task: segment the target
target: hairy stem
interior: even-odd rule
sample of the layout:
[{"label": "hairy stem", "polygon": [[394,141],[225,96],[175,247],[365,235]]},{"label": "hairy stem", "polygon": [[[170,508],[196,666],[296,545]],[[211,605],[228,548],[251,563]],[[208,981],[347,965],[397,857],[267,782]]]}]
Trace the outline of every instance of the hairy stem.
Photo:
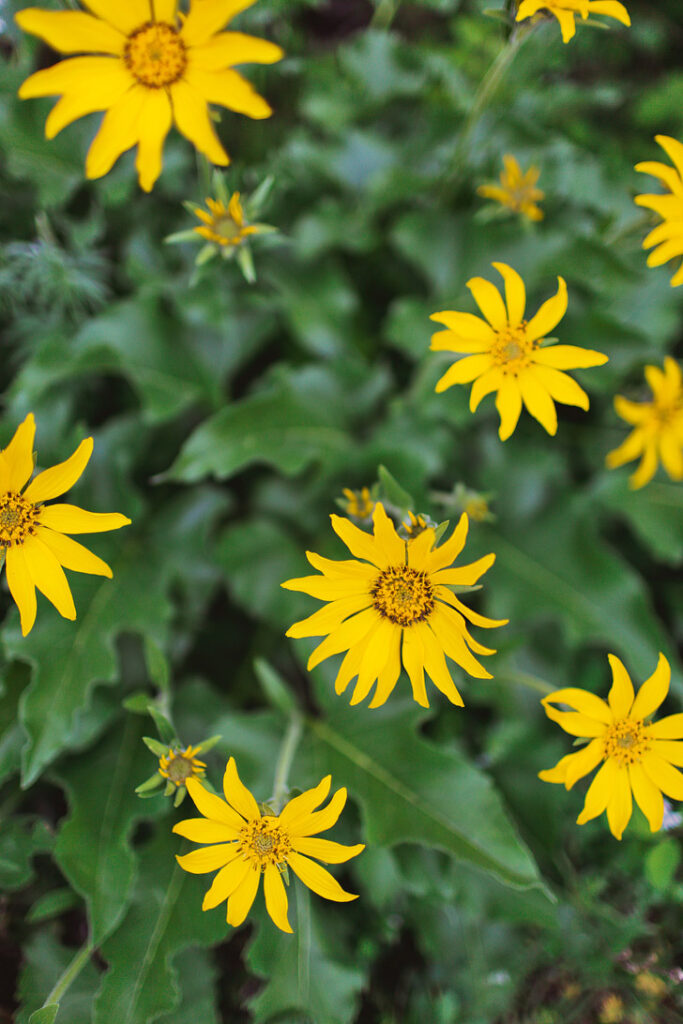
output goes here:
[{"label": "hairy stem", "polygon": [[301,714],[295,710],[291,714],[286,732],[281,745],[274,776],[273,797],[272,801],[275,814],[279,814],[283,807],[288,789],[288,777],[292,762],[303,733],[303,719]]}]

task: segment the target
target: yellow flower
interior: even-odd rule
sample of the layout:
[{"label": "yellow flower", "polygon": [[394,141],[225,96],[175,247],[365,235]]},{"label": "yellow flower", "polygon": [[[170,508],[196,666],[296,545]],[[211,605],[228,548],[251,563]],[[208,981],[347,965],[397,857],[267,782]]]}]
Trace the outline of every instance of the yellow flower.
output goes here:
[{"label": "yellow flower", "polygon": [[[554,768],[538,773],[541,780],[564,784],[568,791],[577,780],[591,772],[599,763],[604,762],[590,785],[577,824],[583,824],[606,811],[610,830],[620,840],[632,814],[632,794],[654,833],[662,827],[664,809],[662,793],[676,800],[683,800],[683,776],[674,766],[683,766],[683,714],[670,715],[657,722],[649,722],[650,718],[667,696],[670,682],[670,667],[666,658],[660,653],[657,667],[635,695],[631,680],[622,662],[614,655],[608,655],[613,679],[607,702],[587,691],[576,688],[559,689],[542,700],[547,715],[571,735],[591,740],[580,751],[564,756]],[[568,705],[573,711],[558,711],[553,704]]]},{"label": "yellow flower", "polygon": [[500,185],[493,183],[480,186],[476,190],[480,196],[492,199],[516,213],[520,213],[534,221],[540,221],[544,215],[537,203],[545,198],[545,193],[535,187],[541,171],[533,165],[524,174],[515,156],[506,153],[503,158],[504,168],[500,175]]},{"label": "yellow flower", "polygon": [[565,281],[560,276],[557,295],[546,301],[530,322],[524,319],[526,297],[524,284],[518,273],[504,263],[493,263],[505,281],[505,302],[494,285],[482,278],[474,278],[466,283],[486,320],[472,314],[452,311],[433,313],[430,318],[445,325],[447,329],[432,335],[431,348],[470,354],[452,365],[437,383],[435,391],[442,392],[453,385],[474,382],[470,397],[470,408],[473,413],[485,395],[497,391],[496,406],[500,415],[500,440],[509,439],[517,424],[523,402],[527,409],[552,436],[557,432],[557,418],[554,401],[589,409],[589,399],[581,387],[561,370],[598,366],[607,362],[607,356],[595,351],[569,345],[541,346],[543,341],[564,316],[568,301]]},{"label": "yellow flower", "polygon": [[262,813],[255,799],[239,778],[234,759],[230,758],[222,781],[225,800],[207,791],[194,777],[187,780],[187,789],[202,817],[180,821],[172,831],[196,843],[211,844],[176,859],[187,872],[201,874],[220,869],[204,898],[202,910],[211,910],[227,899],[227,922],[235,927],[241,925],[251,908],[263,874],[266,908],[275,925],[285,932],[292,932],[287,916],[288,901],[282,875],[289,867],[308,888],[327,899],[344,903],[358,897],[346,892],[329,872],[309,858],[314,857],[327,863],[342,863],[357,855],[364,849],[364,845],[347,846],[313,836],[335,825],[347,800],[346,788],[338,790],[324,809],[315,811],[329,793],[332,776],[327,776],[315,787],[290,800],[278,815]]},{"label": "yellow flower", "polygon": [[244,214],[240,201],[240,192],[234,192],[226,209],[224,202],[207,197],[206,202],[209,212],[205,211],[198,207],[194,209],[195,216],[202,221],[202,225],[194,228],[194,232],[211,242],[223,247],[236,247],[247,237],[260,231],[260,225],[246,225]]},{"label": "yellow flower", "polygon": [[196,758],[196,754],[200,752],[200,746],[196,747],[189,746],[182,750],[169,748],[168,753],[159,758],[159,774],[177,787],[187,784],[187,779],[201,777],[205,774],[206,764]]},{"label": "yellow flower", "polygon": [[308,659],[309,671],[330,656],[346,651],[334,684],[337,694],[342,693],[354,677],[359,677],[350,701],[353,706],[366,698],[376,681],[378,685],[370,708],[382,706],[394,689],[403,663],[411,681],[414,700],[428,708],[424,671],[452,703],[463,707],[464,703],[450,675],[445,654],[476,678],[493,678],[473,656],[471,650],[486,656],[496,652],[474,641],[467,630],[465,619],[486,629],[506,624],[507,620],[495,621],[476,614],[459,601],[451,586],[473,586],[495,561],[494,553],[459,568],[449,568],[464,547],[468,529],[467,515],[463,515],[448,542],[433,550],[435,532],[428,528],[413,540],[402,541],[379,501],[373,512],[374,535],[364,532],[345,519],[332,514],[332,527],[354,556],[354,560],[334,561],[307,551],[307,560],[324,574],[289,580],[281,585],[286,589],[303,592],[329,603],[306,619],[293,625],[286,633],[290,637],[326,636]]},{"label": "yellow flower", "polygon": [[635,986],[639,992],[646,996],[654,999],[658,999],[666,994],[668,990],[667,984],[664,979],[648,971],[638,973],[635,979]]},{"label": "yellow flower", "polygon": [[652,364],[645,367],[645,376],[654,396],[651,403],[636,403],[619,395],[614,398],[615,409],[619,416],[635,428],[623,443],[606,456],[606,465],[610,468],[618,467],[643,455],[639,466],[629,479],[630,488],[637,489],[647,484],[655,474],[660,459],[670,477],[675,480],[683,480],[683,379],[679,365],[668,355],[664,361],[664,372]]},{"label": "yellow flower", "polygon": [[0,452],[0,555],[4,554],[8,586],[20,612],[22,633],[25,637],[33,626],[37,612],[36,588],[52,603],[63,617],[73,620],[77,617],[72,596],[63,568],[112,578],[112,571],[104,561],[65,534],[109,531],[130,524],[130,519],[117,513],[105,514],[92,513],[69,504],[42,505],[69,490],[83,473],[93,449],[92,438],[84,439],[69,459],[40,473],[26,486],[34,470],[35,419],[30,413],[16,431],[8,446]]},{"label": "yellow flower", "polygon": [[593,14],[604,15],[615,19],[629,27],[631,23],[630,18],[625,6],[616,0],[522,0],[517,13],[516,20],[520,21],[535,15],[540,11],[546,11],[554,16],[560,25],[564,43],[568,43],[575,34],[575,16],[580,15],[584,20]]},{"label": "yellow flower", "polygon": [[[651,267],[660,266],[673,258],[683,255],[683,144],[674,138],[658,134],[655,139],[676,166],[672,167],[656,161],[642,162],[635,166],[635,170],[658,178],[669,191],[665,194],[643,194],[635,197],[635,203],[640,206],[652,210],[663,218],[663,222],[648,234],[643,243],[643,248],[657,247],[648,255],[647,264]],[[672,288],[683,284],[683,262],[671,280]]]},{"label": "yellow flower", "polygon": [[214,103],[258,119],[270,116],[272,108],[232,66],[247,63],[272,63],[282,58],[282,50],[275,44],[240,33],[219,31],[234,16],[255,0],[191,0],[189,15],[178,17],[177,0],[82,0],[91,13],[78,11],[54,12],[30,7],[15,14],[21,29],[38,36],[59,52],[83,54],[31,75],[18,90],[21,98],[60,95],[46,122],[46,137],[52,138],[72,121],[95,111],[107,111],[86,157],[86,177],[95,179],[106,174],[123,152],[138,145],[136,166],[141,187],[149,192],[161,172],[163,143],[172,124],[214,164],[227,165],[230,161],[215,131],[208,104]]},{"label": "yellow flower", "polygon": [[435,524],[427,516],[420,514],[416,515],[412,510],[408,510],[408,518],[401,523],[401,535],[410,540],[414,539],[421,533],[428,529],[433,529]]},{"label": "yellow flower", "polygon": [[343,488],[342,492],[347,500],[345,509],[347,514],[359,519],[364,519],[369,518],[372,514],[375,504],[368,487],[364,487],[359,491],[354,491],[348,488]]},{"label": "yellow flower", "polygon": [[610,993],[603,998],[599,1017],[600,1024],[621,1024],[624,1017],[624,1004],[622,999],[615,993]]}]

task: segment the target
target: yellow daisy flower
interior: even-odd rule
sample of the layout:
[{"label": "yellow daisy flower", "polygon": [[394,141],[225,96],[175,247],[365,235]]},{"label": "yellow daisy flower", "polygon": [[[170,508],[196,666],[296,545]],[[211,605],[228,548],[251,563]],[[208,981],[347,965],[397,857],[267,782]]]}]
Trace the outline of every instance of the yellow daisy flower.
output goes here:
[{"label": "yellow daisy flower", "polygon": [[500,184],[492,183],[479,186],[476,191],[480,196],[494,200],[514,212],[522,214],[532,221],[540,221],[545,216],[536,203],[545,198],[545,193],[536,186],[541,171],[533,165],[524,173],[515,157],[511,154],[505,154],[503,158],[504,168],[500,174]]},{"label": "yellow daisy flower", "polygon": [[559,22],[564,43],[568,43],[576,33],[575,18],[578,14],[585,20],[591,15],[602,15],[616,19],[627,26],[631,25],[630,17],[625,6],[616,0],[522,0],[517,13],[516,20],[521,21],[533,16],[542,11],[546,11],[554,16]]},{"label": "yellow daisy flower", "polygon": [[[670,682],[670,665],[661,652],[655,672],[642,684],[636,696],[629,675],[620,659],[608,654],[613,680],[607,702],[587,691],[576,688],[559,689],[542,700],[547,715],[572,736],[589,738],[590,742],[579,751],[563,757],[554,768],[539,773],[539,778],[547,782],[564,784],[567,790],[603,761],[587,792],[584,807],[576,822],[582,825],[606,810],[610,831],[619,840],[631,817],[633,796],[649,823],[652,833],[661,829],[664,811],[663,793],[674,799],[683,800],[683,776],[674,766],[683,766],[683,714],[671,715],[653,723],[649,719],[667,696]],[[567,705],[573,711],[557,711],[555,704]]]},{"label": "yellow daisy flower", "polygon": [[657,469],[660,459],[669,476],[674,480],[683,480],[683,378],[680,367],[675,360],[667,356],[664,361],[664,372],[652,364],[645,367],[645,376],[653,394],[653,401],[649,403],[635,403],[618,394],[614,400],[615,410],[620,417],[635,428],[623,443],[606,456],[606,465],[611,469],[642,456],[638,469],[629,478],[630,488],[639,489],[651,480]]},{"label": "yellow daisy flower", "polygon": [[504,263],[492,263],[505,280],[505,303],[495,285],[480,277],[472,278],[467,285],[486,320],[472,314],[452,311],[433,313],[430,318],[445,325],[447,329],[432,335],[431,350],[470,353],[452,365],[437,383],[435,391],[442,392],[455,384],[474,382],[470,397],[470,408],[473,413],[485,395],[497,391],[496,404],[500,417],[499,435],[501,440],[509,439],[517,424],[523,402],[529,412],[553,436],[557,431],[557,418],[554,401],[589,409],[589,400],[584,390],[562,370],[603,365],[608,357],[599,352],[569,345],[541,345],[566,313],[568,301],[565,280],[558,276],[559,287],[556,296],[546,301],[530,322],[524,319],[526,300],[524,283],[518,273]]},{"label": "yellow daisy flower", "polygon": [[72,595],[62,567],[79,572],[112,577],[112,571],[104,561],[66,535],[107,531],[129,524],[131,520],[119,513],[103,514],[89,512],[69,504],[42,505],[47,501],[63,494],[80,478],[90,458],[93,447],[93,438],[84,439],[72,456],[65,461],[40,473],[26,486],[34,470],[34,449],[35,423],[33,414],[29,414],[16,431],[8,446],[0,452],[0,555],[4,555],[8,587],[20,613],[22,633],[25,637],[34,625],[37,609],[36,588],[52,603],[63,617],[73,620],[77,617]]},{"label": "yellow daisy flower", "polygon": [[136,165],[142,189],[150,191],[161,172],[163,143],[172,124],[214,164],[227,165],[230,160],[215,132],[208,104],[217,104],[256,119],[270,117],[271,107],[233,67],[247,63],[276,63],[283,55],[281,48],[269,42],[240,33],[221,31],[228,21],[255,0],[191,0],[187,18],[177,14],[177,0],[82,0],[88,11],[53,12],[31,7],[18,12],[14,18],[22,29],[41,38],[58,52],[83,54],[31,75],[18,90],[21,98],[61,96],[46,121],[46,137],[51,138],[73,121],[94,111],[107,111],[86,157],[86,177],[95,179],[106,174],[123,152],[138,145]]},{"label": "yellow daisy flower", "polygon": [[242,924],[251,908],[263,875],[266,908],[275,925],[285,932],[293,932],[288,920],[288,899],[282,876],[289,867],[306,886],[326,899],[341,902],[357,899],[357,895],[346,892],[329,872],[314,861],[312,857],[327,863],[344,863],[364,850],[364,845],[347,846],[314,836],[336,824],[346,801],[346,788],[338,790],[324,809],[315,811],[330,792],[331,776],[327,776],[315,787],[290,800],[278,815],[261,811],[253,795],[239,779],[234,759],[230,757],[223,779],[224,800],[206,790],[198,780],[188,777],[187,789],[202,817],[184,820],[174,826],[174,832],[194,842],[210,845],[177,858],[179,865],[188,872],[202,874],[220,869],[202,903],[202,910],[211,910],[227,899],[227,922],[235,927]]},{"label": "yellow daisy flower", "polygon": [[358,677],[350,702],[353,706],[366,698],[376,682],[377,686],[370,708],[382,706],[394,689],[403,664],[409,676],[415,701],[428,708],[424,671],[454,705],[465,705],[451,677],[445,655],[476,678],[493,678],[471,653],[490,655],[496,652],[480,644],[469,635],[465,620],[487,629],[504,625],[508,620],[494,621],[472,611],[461,602],[450,587],[472,587],[494,562],[495,554],[489,554],[475,562],[456,568],[450,567],[465,545],[469,520],[463,515],[449,540],[434,550],[435,531],[427,528],[412,540],[402,540],[379,501],[373,512],[374,532],[371,536],[340,516],[331,515],[333,529],[355,556],[353,560],[335,561],[307,552],[308,561],[323,574],[289,580],[281,585],[286,589],[303,592],[329,603],[306,619],[294,624],[285,634],[290,637],[326,636],[308,659],[309,671],[329,657],[347,651],[334,683],[337,694],[342,693],[354,677]]},{"label": "yellow daisy flower", "polygon": [[[635,197],[635,204],[651,210],[663,218],[663,223],[659,225],[648,234],[643,243],[643,248],[655,247],[648,257],[647,264],[651,267],[660,266],[672,259],[683,255],[683,144],[674,138],[658,134],[654,140],[662,147],[673,163],[674,167],[655,161],[641,162],[634,167],[636,171],[658,178],[668,190],[668,194],[642,194]],[[683,262],[669,283],[674,287],[683,284]]]},{"label": "yellow daisy flower", "polygon": [[364,487],[359,491],[355,491],[348,488],[343,488],[342,492],[346,500],[346,509],[347,514],[359,519],[368,519],[372,514],[375,504],[368,487]]},{"label": "yellow daisy flower", "polygon": [[238,247],[245,238],[262,230],[259,225],[247,225],[240,200],[240,192],[234,192],[227,207],[221,200],[215,200],[210,197],[205,198],[208,211],[203,210],[199,207],[195,207],[193,212],[198,219],[202,221],[202,225],[194,228],[194,232],[211,242],[223,247]]},{"label": "yellow daisy flower", "polygon": [[200,752],[201,746],[195,747],[189,746],[182,750],[169,748],[168,752],[160,758],[158,772],[162,777],[167,779],[177,787],[187,784],[188,778],[198,778],[205,775],[206,763],[199,760],[195,755]]}]

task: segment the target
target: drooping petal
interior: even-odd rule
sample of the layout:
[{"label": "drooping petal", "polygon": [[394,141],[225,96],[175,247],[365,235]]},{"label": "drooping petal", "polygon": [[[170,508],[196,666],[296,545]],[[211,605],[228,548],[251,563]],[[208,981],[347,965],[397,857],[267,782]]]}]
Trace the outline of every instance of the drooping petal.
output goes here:
[{"label": "drooping petal", "polygon": [[504,374],[496,398],[496,407],[500,416],[499,437],[501,441],[507,440],[512,434],[517,424],[522,407],[522,393],[517,379]]},{"label": "drooping petal", "polygon": [[458,614],[438,602],[429,618],[429,624],[445,655],[447,656],[474,678],[489,679],[493,676],[483,667],[471,653],[464,641],[462,634],[455,629],[449,614],[454,616]]},{"label": "drooping petal", "polygon": [[591,0],[590,5],[590,14],[602,14],[616,19],[628,27],[632,24],[627,10],[624,5],[616,0]]},{"label": "drooping petal", "polygon": [[49,548],[35,536],[31,536],[25,541],[22,546],[28,570],[35,586],[54,606],[63,617],[73,621],[76,617],[76,612],[68,582],[59,561]]},{"label": "drooping petal", "polygon": [[324,898],[338,902],[347,902],[359,898],[355,895],[346,892],[337,881],[325,868],[306,857],[292,850],[287,856],[287,863],[306,886]]},{"label": "drooping petal", "polygon": [[[264,119],[271,116],[273,110],[266,101],[240,73],[232,69],[226,69],[219,71],[207,71],[191,66],[185,76],[189,87],[206,102],[216,104],[245,115],[253,119]],[[175,99],[175,85],[172,91]]]},{"label": "drooping petal", "polygon": [[509,620],[493,620],[474,611],[468,607],[458,599],[456,595],[443,586],[436,587],[435,596],[440,600],[446,602],[474,625],[484,628],[497,628],[508,624]]},{"label": "drooping petal", "polygon": [[562,277],[558,277],[558,291],[555,296],[543,303],[539,310],[526,326],[526,337],[532,341],[548,336],[565,315],[568,303],[568,296],[566,283]]},{"label": "drooping petal", "polygon": [[644,771],[640,764],[636,763],[628,765],[629,778],[634,797],[639,807],[647,819],[652,832],[658,832],[663,823],[664,805],[661,790],[657,788]]},{"label": "drooping petal", "polygon": [[642,459],[637,469],[629,478],[629,486],[633,489],[638,489],[643,487],[651,481],[657,471],[658,463],[656,442],[653,442],[646,445],[644,450]]},{"label": "drooping petal", "polygon": [[493,391],[497,391],[502,385],[505,378],[500,369],[496,367],[490,370],[474,381],[470,395],[470,411],[475,412],[482,399]]},{"label": "drooping petal", "polygon": [[335,692],[339,695],[344,692],[350,682],[358,673],[362,659],[370,637],[370,631],[365,638],[350,648],[343,658],[335,680]]},{"label": "drooping petal", "polygon": [[36,529],[36,535],[52,552],[63,567],[73,571],[112,578],[113,574],[108,564],[77,542],[64,535],[39,526]]},{"label": "drooping petal", "polygon": [[354,706],[364,700],[386,664],[390,654],[392,641],[400,637],[400,628],[387,619],[379,619],[369,635],[366,648],[359,667],[357,682],[349,703]]},{"label": "drooping petal", "polygon": [[282,810],[279,816],[281,823],[289,828],[296,822],[307,816],[327,798],[331,783],[331,775],[326,775],[317,786],[306,791],[290,800]]},{"label": "drooping petal", "polygon": [[566,44],[574,37],[576,29],[575,26],[575,16],[574,12],[558,8],[552,8],[552,13],[556,18],[560,25],[563,42]]},{"label": "drooping petal", "polygon": [[292,929],[288,920],[288,899],[285,887],[279,870],[275,865],[269,864],[266,868],[264,875],[264,891],[266,908],[275,925],[283,932],[292,933]]},{"label": "drooping petal", "polygon": [[183,79],[179,79],[171,87],[171,98],[175,123],[179,131],[202,153],[214,164],[225,166],[229,164],[229,158],[217,135],[207,107],[207,99]]},{"label": "drooping petal", "polygon": [[613,792],[618,766],[614,759],[608,759],[596,774],[587,792],[583,808],[577,819],[577,824],[583,824],[601,814],[606,808]]},{"label": "drooping petal", "polygon": [[22,30],[39,37],[55,50],[65,53],[88,52],[119,55],[123,53],[126,40],[124,35],[108,23],[83,12],[55,12],[34,8],[25,8],[15,14],[15,20]]},{"label": "drooping petal", "polygon": [[241,884],[250,872],[256,873],[251,862],[238,855],[217,873],[211,886],[204,896],[202,907],[204,911],[212,909],[230,897]]},{"label": "drooping petal", "polygon": [[624,718],[628,716],[634,701],[634,688],[628,672],[620,659],[612,654],[607,654],[612,673],[613,681],[608,697],[609,705],[614,715],[615,719]]},{"label": "drooping petal", "polygon": [[7,476],[7,489],[17,492],[21,491],[33,472],[34,466],[34,457],[33,453],[35,434],[35,420],[33,414],[29,413],[24,420],[17,428],[11,440],[2,453]]},{"label": "drooping petal", "polygon": [[645,436],[643,432],[639,430],[634,430],[617,448],[607,453],[605,461],[608,468],[616,468],[639,457],[643,451],[645,443]]},{"label": "drooping petal", "polygon": [[37,603],[34,584],[25,559],[22,544],[7,549],[6,556],[6,569],[7,581],[11,595],[19,610],[20,615],[22,635],[26,636],[34,625],[37,609]]},{"label": "drooping petal", "polygon": [[496,556],[493,552],[471,563],[460,567],[442,569],[432,575],[432,584],[439,585],[474,586],[481,576],[494,564]]},{"label": "drooping petal", "polygon": [[616,839],[621,840],[623,832],[631,818],[632,810],[632,797],[628,771],[626,765],[619,765],[615,775],[613,791],[606,808],[609,827]]},{"label": "drooping petal", "polygon": [[551,704],[547,703],[548,698],[544,698],[543,703],[547,716],[552,720],[557,722],[566,732],[572,735],[584,738],[590,738],[602,736],[606,730],[605,724],[584,714],[576,712],[562,712],[555,709]]},{"label": "drooping petal", "polygon": [[190,777],[185,781],[188,792],[199,812],[211,821],[220,823],[227,826],[235,832],[231,838],[235,838],[238,832],[244,825],[244,820],[234,809],[218,796],[208,791],[198,779]]},{"label": "drooping petal", "polygon": [[251,63],[270,64],[277,62],[284,56],[284,51],[272,42],[237,32],[224,32],[213,36],[201,45],[193,47],[191,53],[192,67],[205,71],[215,71],[238,65]]},{"label": "drooping petal", "polygon": [[400,675],[401,667],[400,653],[401,637],[402,630],[396,628],[391,635],[388,646],[389,646],[388,656],[384,666],[378,675],[376,691],[368,707],[372,709],[382,706],[393,691]]},{"label": "drooping petal", "polygon": [[544,428],[552,437],[557,433],[557,415],[554,403],[548,391],[540,381],[529,372],[520,374],[519,381],[521,394],[524,404],[528,411]]},{"label": "drooping petal", "polygon": [[402,661],[410,679],[414,701],[423,707],[429,707],[429,703],[426,690],[424,674],[424,650],[419,631],[412,629],[403,630]]},{"label": "drooping petal", "polygon": [[571,789],[577,780],[590,773],[604,757],[604,741],[596,737],[581,750],[575,754],[568,756],[573,760],[567,764],[564,783],[567,790]]},{"label": "drooping petal", "polygon": [[236,844],[225,843],[195,850],[185,855],[176,855],[177,863],[187,872],[197,874],[204,874],[222,868],[232,860],[239,855]]},{"label": "drooping petal", "polygon": [[520,324],[524,317],[526,302],[526,293],[523,278],[511,267],[504,263],[493,262],[493,266],[503,277],[505,284],[505,293],[509,324],[514,325]]},{"label": "drooping petal", "polygon": [[189,13],[184,22],[181,34],[186,45],[194,47],[207,41],[209,37],[220,31],[227,23],[239,13],[253,4],[256,0],[192,0]]},{"label": "drooping petal", "polygon": [[648,717],[662,704],[668,693],[671,675],[670,665],[664,655],[660,652],[657,667],[653,673],[642,685],[637,694],[630,713],[630,718],[639,721]]},{"label": "drooping petal", "polygon": [[474,277],[467,282],[467,286],[485,318],[494,330],[498,331],[508,324],[507,311],[500,292],[492,283],[481,277]]},{"label": "drooping petal", "polygon": [[160,175],[162,168],[162,155],[164,142],[172,123],[172,109],[167,93],[162,89],[151,89],[140,112],[138,130],[139,139],[136,163],[140,186],[144,191],[149,192]]},{"label": "drooping petal", "polygon": [[241,883],[229,897],[227,907],[227,922],[234,927],[241,925],[246,918],[253,904],[259,885],[261,874],[259,867],[247,861],[248,869],[246,876]]},{"label": "drooping petal", "polygon": [[589,691],[574,687],[568,687],[557,690],[542,699],[544,707],[549,703],[567,705],[580,713],[607,725],[611,725],[614,719],[611,707],[602,699]]},{"label": "drooping petal", "polygon": [[427,623],[420,623],[412,627],[419,632],[424,651],[424,661],[425,669],[434,684],[447,698],[453,704],[457,706],[464,706],[464,702],[457,688],[454,683],[444,657],[444,653],[431,629]]},{"label": "drooping petal", "polygon": [[260,820],[261,816],[256,800],[240,779],[236,767],[235,759],[231,757],[227,764],[223,779],[223,789],[226,800],[240,815],[248,820]]}]

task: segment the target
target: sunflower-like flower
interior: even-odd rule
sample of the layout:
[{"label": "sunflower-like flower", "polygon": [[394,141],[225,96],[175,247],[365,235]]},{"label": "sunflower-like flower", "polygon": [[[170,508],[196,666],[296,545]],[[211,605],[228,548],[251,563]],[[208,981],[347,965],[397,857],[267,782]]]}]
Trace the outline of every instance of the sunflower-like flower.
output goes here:
[{"label": "sunflower-like flower", "polygon": [[332,527],[354,556],[354,560],[334,561],[307,551],[308,561],[323,574],[289,580],[281,585],[288,590],[300,591],[327,602],[326,606],[287,630],[287,637],[327,636],[308,658],[309,671],[332,655],[347,651],[336,677],[335,690],[340,695],[354,677],[358,677],[350,702],[353,706],[366,698],[376,682],[377,686],[370,708],[382,706],[396,685],[403,664],[409,676],[415,701],[428,708],[424,672],[455,706],[465,704],[451,677],[445,655],[477,678],[493,678],[470,652],[486,655],[496,653],[470,637],[465,620],[487,629],[504,625],[508,620],[495,621],[473,612],[461,602],[450,587],[472,587],[496,560],[492,553],[472,563],[455,568],[451,565],[464,547],[468,530],[468,516],[463,515],[448,541],[435,549],[435,530],[427,528],[412,540],[402,540],[379,501],[373,512],[374,531],[371,536],[340,516],[331,515]]},{"label": "sunflower-like flower", "polygon": [[540,174],[539,168],[533,165],[524,173],[513,154],[504,154],[503,159],[504,167],[500,174],[500,184],[488,183],[478,187],[477,192],[480,196],[494,200],[515,213],[519,213],[533,221],[540,221],[545,216],[537,203],[545,198],[545,193],[536,187]]},{"label": "sunflower-like flower", "polygon": [[375,501],[368,486],[364,486],[361,490],[353,490],[349,488],[342,488],[344,499],[338,499],[338,503],[348,515],[360,520],[369,519],[372,514],[375,505]]},{"label": "sunflower-like flower", "polygon": [[203,900],[202,910],[211,910],[227,899],[227,922],[234,927],[241,925],[251,908],[263,875],[266,908],[275,925],[285,932],[292,932],[288,917],[288,899],[282,876],[290,868],[306,886],[326,899],[343,903],[356,899],[356,895],[346,892],[329,872],[309,858],[315,858],[327,863],[344,863],[364,850],[364,845],[347,846],[316,836],[336,823],[346,802],[347,792],[345,788],[338,790],[324,809],[315,810],[326,798],[330,790],[331,776],[327,776],[315,787],[290,800],[278,815],[260,809],[254,797],[239,779],[234,759],[230,757],[223,779],[224,800],[206,790],[196,778],[187,778],[187,789],[202,817],[184,820],[174,826],[174,832],[194,842],[210,845],[177,858],[179,865],[188,872],[202,874],[220,869]]},{"label": "sunflower-like flower", "polygon": [[196,747],[189,746],[183,749],[169,748],[167,752],[160,757],[158,773],[176,787],[186,786],[188,778],[200,778],[205,775],[206,763],[198,759],[195,755],[201,752],[201,744]]},{"label": "sunflower-like flower", "polygon": [[36,588],[51,602],[63,617],[73,620],[77,617],[73,599],[63,568],[112,578],[112,571],[106,563],[67,535],[99,532],[117,529],[130,523],[130,519],[118,513],[102,514],[86,511],[69,504],[42,505],[47,501],[63,494],[80,478],[90,458],[93,448],[93,438],[84,439],[69,459],[40,473],[26,486],[34,470],[35,419],[30,413],[16,431],[8,446],[0,452],[0,555],[4,555],[8,586],[20,613],[22,633],[25,637],[34,625],[37,609]]},{"label": "sunflower-like flower", "polygon": [[[538,773],[541,780],[563,784],[567,790],[602,762],[587,792],[584,807],[576,822],[581,825],[606,811],[610,831],[619,840],[632,815],[632,795],[646,818],[653,833],[661,829],[664,812],[663,793],[676,800],[683,800],[683,776],[674,766],[683,766],[683,714],[674,714],[651,723],[650,718],[667,696],[670,683],[670,665],[661,652],[655,672],[642,684],[636,696],[629,674],[620,659],[608,654],[613,680],[607,702],[587,691],[577,688],[559,689],[541,700],[547,715],[571,735],[589,739],[587,745],[577,752],[564,756],[554,768]],[[552,705],[567,705],[572,711],[560,711]]]},{"label": "sunflower-like flower", "polygon": [[564,315],[568,302],[566,283],[560,276],[557,295],[545,302],[529,322],[524,319],[526,300],[525,286],[519,274],[505,263],[493,263],[505,282],[505,302],[493,283],[479,277],[469,280],[467,285],[486,320],[468,313],[449,311],[435,313],[429,318],[445,325],[447,329],[433,334],[431,342],[432,350],[470,354],[453,364],[437,383],[435,391],[442,392],[455,384],[473,383],[470,396],[470,408],[473,413],[485,395],[497,391],[496,407],[500,415],[499,435],[501,440],[509,439],[517,424],[523,402],[529,412],[553,436],[558,428],[554,401],[589,409],[588,394],[563,370],[603,365],[608,357],[599,352],[569,345],[541,345]]},{"label": "sunflower-like flower", "polygon": [[616,19],[626,26],[631,26],[630,16],[625,6],[617,0],[522,0],[517,11],[516,20],[521,21],[544,11],[554,16],[560,24],[563,42],[567,43],[574,37],[576,29],[575,18],[578,14],[585,20],[591,15],[602,15]]},{"label": "sunflower-like flower", "polygon": [[683,377],[680,366],[675,360],[667,356],[664,361],[664,371],[653,365],[645,366],[645,376],[653,394],[653,402],[636,403],[620,395],[615,396],[614,403],[617,414],[634,428],[624,442],[606,456],[606,465],[610,468],[615,468],[642,456],[638,469],[629,478],[630,488],[637,489],[647,484],[655,474],[660,460],[672,480],[683,480]]},{"label": "sunflower-like flower", "polygon": [[261,225],[246,223],[244,212],[240,200],[240,192],[233,192],[227,207],[223,201],[207,197],[205,201],[208,209],[204,210],[199,207],[194,207],[193,212],[202,224],[193,228],[194,233],[223,248],[237,248],[247,236],[258,233],[264,229]]},{"label": "sunflower-like flower", "polygon": [[61,96],[46,121],[46,137],[51,138],[73,121],[94,111],[107,111],[86,157],[86,177],[95,179],[106,174],[123,152],[138,145],[136,165],[142,189],[150,191],[161,172],[163,143],[172,124],[214,164],[227,165],[230,160],[215,132],[208,104],[217,104],[259,120],[272,114],[270,106],[233,67],[247,63],[274,63],[283,56],[281,48],[269,42],[240,33],[221,31],[229,20],[255,0],[192,0],[187,18],[177,15],[177,0],[82,0],[88,11],[54,12],[30,7],[15,14],[20,28],[41,38],[58,52],[83,54],[31,75],[18,90],[21,98]]},{"label": "sunflower-like flower", "polygon": [[[647,264],[651,267],[658,267],[672,259],[683,255],[683,144],[672,137],[657,134],[655,139],[672,161],[673,167],[657,161],[649,161],[638,163],[635,167],[636,171],[658,178],[669,192],[664,194],[642,194],[635,197],[635,203],[640,206],[652,210],[664,220],[648,234],[643,243],[643,248],[655,247],[648,257]],[[670,281],[672,288],[683,284],[683,262]]]}]

